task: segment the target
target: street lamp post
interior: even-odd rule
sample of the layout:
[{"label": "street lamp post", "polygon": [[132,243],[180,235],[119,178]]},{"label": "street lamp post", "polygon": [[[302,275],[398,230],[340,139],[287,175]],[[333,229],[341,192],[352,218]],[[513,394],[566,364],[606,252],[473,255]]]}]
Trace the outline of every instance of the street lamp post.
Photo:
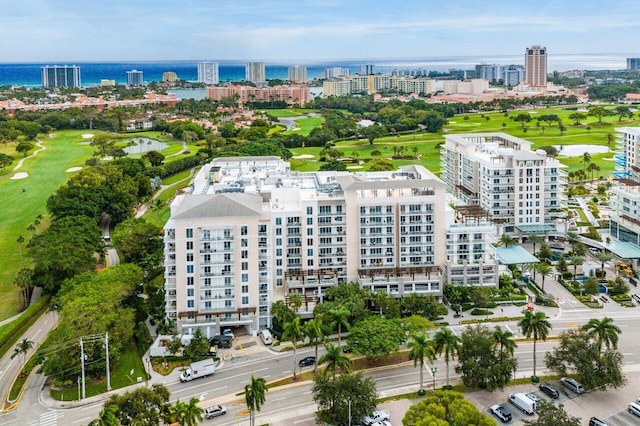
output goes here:
[{"label": "street lamp post", "polygon": [[436,386],[436,378],[437,366],[436,368],[435,366],[431,368],[432,375],[433,381],[433,389],[435,392]]}]

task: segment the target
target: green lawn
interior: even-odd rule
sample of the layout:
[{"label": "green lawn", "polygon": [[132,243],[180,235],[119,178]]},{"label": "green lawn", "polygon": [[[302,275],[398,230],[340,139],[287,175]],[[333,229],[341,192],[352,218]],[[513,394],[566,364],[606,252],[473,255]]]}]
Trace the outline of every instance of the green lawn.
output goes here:
[{"label": "green lawn", "polygon": [[313,129],[320,126],[326,120],[322,117],[307,117],[297,120],[296,119],[297,130],[292,129],[283,133],[290,134],[294,133],[299,134],[304,136],[308,136]]},{"label": "green lawn", "polygon": [[313,112],[319,112],[313,109],[291,108],[285,109],[272,109],[261,111],[272,116],[277,117],[292,117],[304,115]]},{"label": "green lawn", "polygon": [[[137,351],[134,343],[132,341],[125,349],[120,361],[112,368],[111,375],[111,385],[112,389],[119,389],[137,383],[138,376],[144,381],[147,377],[141,358]],[[73,386],[59,390],[52,390],[51,395],[54,399],[67,401],[78,399],[78,389],[75,382]],[[86,397],[97,395],[106,392],[106,379],[86,382],[85,391]],[[130,374],[132,369],[134,374]]]},{"label": "green lawn", "polygon": [[[85,160],[90,157],[93,150],[89,145],[80,145],[84,131],[56,131],[54,138],[44,137],[42,140],[47,149],[39,153],[33,158],[27,159],[18,171],[28,173],[27,179],[14,180],[10,179],[14,172],[5,171],[0,177],[0,198],[4,207],[0,210],[0,254],[0,290],[0,321],[18,313],[19,305],[19,293],[13,283],[13,278],[20,268],[29,266],[25,255],[26,245],[32,234],[27,229],[39,214],[46,215],[46,201],[50,195],[73,174],[65,171],[73,166],[83,166]],[[18,236],[23,236],[26,241],[22,244],[17,243]]]}]

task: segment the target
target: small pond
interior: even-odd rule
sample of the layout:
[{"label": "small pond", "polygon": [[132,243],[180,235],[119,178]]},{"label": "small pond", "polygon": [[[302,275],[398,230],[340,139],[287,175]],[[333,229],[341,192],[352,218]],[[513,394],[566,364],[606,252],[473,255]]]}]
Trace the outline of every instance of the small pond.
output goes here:
[{"label": "small pond", "polygon": [[127,145],[123,149],[126,153],[131,154],[141,154],[146,153],[150,151],[161,151],[168,147],[168,144],[158,141],[158,140],[145,137],[141,137],[139,138],[127,139],[120,141],[125,143]]},{"label": "small pond", "polygon": [[576,144],[578,145],[556,145],[555,148],[558,149],[558,155],[566,156],[571,157],[575,157],[582,156],[586,151],[590,154],[595,154],[611,152],[608,146],[598,145]]}]

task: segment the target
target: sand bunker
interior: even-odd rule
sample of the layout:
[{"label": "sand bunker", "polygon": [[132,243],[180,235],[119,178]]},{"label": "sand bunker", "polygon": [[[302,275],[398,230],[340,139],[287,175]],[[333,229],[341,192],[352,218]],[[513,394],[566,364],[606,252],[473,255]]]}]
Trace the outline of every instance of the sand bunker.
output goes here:
[{"label": "sand bunker", "polygon": [[300,155],[291,157],[291,158],[296,159],[310,159],[315,157],[312,155],[306,154],[302,154],[304,155]]},{"label": "sand bunker", "polygon": [[364,167],[360,165],[355,165],[353,166],[347,166],[346,168],[350,170],[353,169],[361,169]]},{"label": "sand bunker", "polygon": [[82,167],[71,167],[66,170],[66,172],[71,173],[69,172],[74,172],[78,171],[82,169]]},{"label": "sand bunker", "polygon": [[28,173],[22,172],[17,172],[19,173],[15,173],[10,179],[14,180],[23,179],[27,178],[29,176]]},{"label": "sand bunker", "polygon": [[94,134],[86,133],[88,134],[82,134],[82,138],[85,139],[90,139],[94,137]]}]

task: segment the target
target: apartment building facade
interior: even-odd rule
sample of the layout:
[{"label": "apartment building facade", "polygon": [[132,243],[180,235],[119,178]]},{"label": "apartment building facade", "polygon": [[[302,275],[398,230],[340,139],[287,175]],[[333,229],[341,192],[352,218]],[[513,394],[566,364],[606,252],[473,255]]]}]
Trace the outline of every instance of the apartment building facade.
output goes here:
[{"label": "apartment building facade", "polygon": [[610,233],[613,238],[625,242],[630,242],[640,246],[640,127],[625,127],[615,129],[619,133],[616,144],[617,153],[614,157],[616,168],[613,174],[615,179],[610,190],[611,194]]},{"label": "apartment building facade", "polygon": [[565,190],[567,173],[563,171],[564,166],[557,160],[547,156],[543,150],[531,151],[531,142],[502,133],[478,133],[474,134],[445,135],[445,144],[442,151],[442,177],[448,191],[468,205],[477,205],[490,214],[493,221],[501,224],[503,231],[514,235],[520,235],[537,232],[549,235],[566,232],[565,214],[566,202]]},{"label": "apartment building facade", "polygon": [[245,67],[245,77],[246,81],[252,82],[256,84],[264,84],[266,81],[265,66],[265,62],[248,62]]},{"label": "apartment building facade", "polygon": [[295,83],[305,83],[307,80],[307,65],[293,65],[288,67],[288,78],[290,82]]},{"label": "apartment building facade", "polygon": [[198,82],[203,83],[208,85],[213,84],[219,84],[219,64],[216,62],[199,62],[197,68],[198,78]]},{"label": "apartment building facade", "polygon": [[547,83],[547,52],[545,47],[537,46],[533,46],[525,50],[525,84],[532,87],[546,87]]},{"label": "apartment building facade", "polygon": [[41,67],[41,78],[42,86],[46,88],[77,88],[81,87],[81,68],[78,66],[59,66],[55,65],[53,66],[45,66]]},{"label": "apartment building facade", "polygon": [[405,166],[393,172],[292,172],[288,163],[276,157],[217,158],[202,168],[194,180],[191,193],[177,196],[171,205],[171,217],[165,226],[165,282],[167,315],[176,320],[179,332],[190,333],[199,327],[209,336],[219,332],[222,327],[243,325],[252,333],[271,325],[270,308],[275,300],[286,300],[293,294],[301,294],[303,302],[302,313],[311,312],[328,288],[342,282],[357,282],[362,287],[400,297],[412,293],[441,296],[444,283],[492,286],[497,284],[498,267],[492,254],[492,244],[495,240],[495,227],[465,206],[453,210],[445,193],[445,183],[422,166]]},{"label": "apartment building facade", "polygon": [[144,85],[143,75],[143,71],[135,70],[135,69],[126,72],[127,76],[127,84],[129,87],[140,86]]},{"label": "apartment building facade", "polygon": [[308,86],[295,84],[291,85],[283,85],[262,87],[258,87],[239,85],[226,84],[219,86],[208,86],[206,90],[206,98],[220,101],[219,100],[230,97],[237,97],[239,102],[244,103],[251,101],[283,101],[290,105],[303,105],[310,100],[310,90]]},{"label": "apartment building facade", "polygon": [[435,80],[428,78],[378,74],[372,75],[362,75],[358,74],[354,76],[328,79],[323,82],[323,97],[348,95],[355,93],[366,93],[371,94],[378,93],[382,91],[394,90],[400,93],[407,93],[428,94],[435,93]]}]

